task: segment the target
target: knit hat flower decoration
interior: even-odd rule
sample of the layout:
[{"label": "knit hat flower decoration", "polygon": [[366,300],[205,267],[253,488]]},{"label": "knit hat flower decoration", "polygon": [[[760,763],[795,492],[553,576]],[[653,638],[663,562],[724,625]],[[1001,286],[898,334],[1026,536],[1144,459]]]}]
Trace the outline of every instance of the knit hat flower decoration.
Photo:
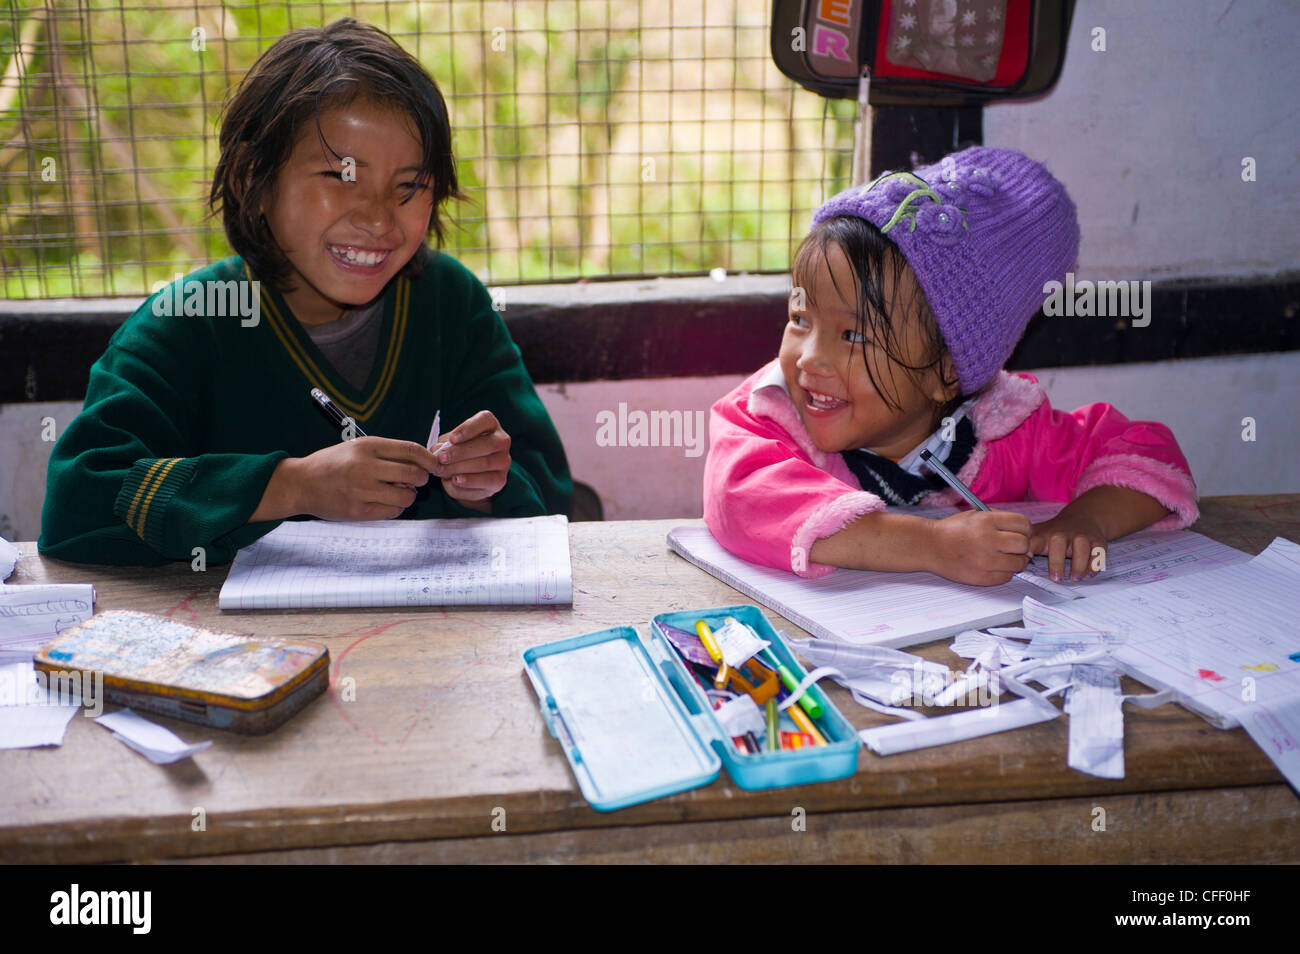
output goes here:
[{"label": "knit hat flower decoration", "polygon": [[1042,164],[1014,150],[974,146],[911,172],[889,172],[866,186],[847,189],[826,202],[813,215],[814,226],[835,216],[856,216],[870,221],[897,246],[922,288],[953,361],[963,394],[973,394],[990,383],[1002,368],[1029,321],[1047,296],[1042,287],[1049,281],[1060,281],[1078,256],[1079,232],[1075,207],[1064,187]]}]

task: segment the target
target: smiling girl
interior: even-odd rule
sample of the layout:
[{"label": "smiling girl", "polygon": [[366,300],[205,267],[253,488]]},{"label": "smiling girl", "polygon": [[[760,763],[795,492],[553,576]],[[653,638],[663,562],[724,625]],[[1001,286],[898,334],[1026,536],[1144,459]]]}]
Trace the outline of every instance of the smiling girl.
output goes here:
[{"label": "smiling girl", "polygon": [[[277,41],[256,62],[226,108],[210,199],[237,254],[159,293],[186,304],[184,316],[145,303],[120,327],[91,371],[84,409],[60,436],[49,465],[39,550],[46,555],[83,562],[154,565],[169,559],[223,561],[291,516],[357,521],[395,517],[524,516],[566,511],[572,488],[563,449],[502,320],[483,285],[463,266],[425,244],[428,236],[443,237],[442,205],[458,193],[447,107],[436,85],[415,59],[379,30],[346,18],[325,28],[296,30]],[[322,390],[352,422],[341,431],[311,399],[312,388]],[[425,445],[438,411],[448,428],[436,458]],[[231,315],[210,303],[257,299],[255,315]],[[236,283],[244,296],[222,297]]]},{"label": "smiling girl", "polygon": [[[1146,527],[1181,529],[1197,518],[1195,483],[1170,430],[1159,423],[1130,421],[1108,404],[1096,403],[1067,413],[1052,409],[1035,377],[1001,370],[1027,325],[1044,301],[1044,283],[1062,279],[1078,253],[1079,234],[1074,204],[1044,166],[1012,150],[975,147],[909,173],[895,173],[834,197],[814,214],[814,228],[795,257],[790,312],[778,358],[713,406],[704,492],[705,518],[717,540],[744,559],[814,577],[841,567],[894,571],[929,571],[958,582],[992,586],[1023,570],[1031,554],[1046,554],[1052,578],[1078,580],[1096,573],[1109,541]],[[957,504],[960,497],[920,460],[927,449],[986,503],[1038,500],[1065,503],[1055,518],[1038,524],[1010,511],[964,511],[943,520],[928,519],[890,507]]]}]

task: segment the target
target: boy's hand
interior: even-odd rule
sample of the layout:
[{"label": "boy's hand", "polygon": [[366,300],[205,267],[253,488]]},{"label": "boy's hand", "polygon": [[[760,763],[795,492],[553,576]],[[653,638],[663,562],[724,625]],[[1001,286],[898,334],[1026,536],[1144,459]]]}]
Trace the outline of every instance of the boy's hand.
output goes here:
[{"label": "boy's hand", "polygon": [[987,511],[971,510],[933,522],[932,572],[956,582],[978,585],[995,585],[1008,582],[1015,574],[1024,570],[1028,561],[1031,523],[1023,514],[994,510]]},{"label": "boy's hand", "polygon": [[394,519],[415,501],[415,487],[426,484],[437,461],[427,449],[414,442],[368,436],[333,444],[293,463],[295,494],[299,508],[296,512],[331,520]]},{"label": "boy's hand", "polygon": [[1064,582],[1066,557],[1070,556],[1070,575],[1074,582],[1091,577],[1105,567],[1105,558],[1108,539],[1104,531],[1095,518],[1086,512],[1076,509],[1071,512],[1064,510],[1052,519],[1033,526],[1030,542],[1030,553],[1047,554],[1049,577],[1056,582]]},{"label": "boy's hand", "polygon": [[511,462],[510,449],[511,439],[490,411],[483,410],[477,413],[445,435],[438,435],[438,442],[450,442],[451,446],[439,450],[433,473],[441,479],[445,492],[464,506],[486,513],[491,513],[490,498],[505,487]]}]

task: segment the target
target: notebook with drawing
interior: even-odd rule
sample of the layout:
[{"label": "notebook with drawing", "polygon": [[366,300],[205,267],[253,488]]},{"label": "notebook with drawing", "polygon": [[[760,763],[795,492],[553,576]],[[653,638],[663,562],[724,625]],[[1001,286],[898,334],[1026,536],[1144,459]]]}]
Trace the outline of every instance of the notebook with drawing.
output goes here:
[{"label": "notebook with drawing", "polygon": [[[668,534],[668,545],[678,554],[757,601],[763,603],[818,637],[848,642],[900,648],[931,641],[969,629],[1020,621],[1025,595],[1049,604],[1065,601],[1019,579],[993,588],[955,583],[929,573],[891,573],[842,569],[822,578],[808,580],[786,571],[751,564],[725,550],[704,527],[677,527]],[[1142,531],[1109,544],[1107,569],[1090,581],[1067,586],[1084,597],[1214,567],[1246,562],[1246,554],[1190,531]],[[998,504],[998,508],[1024,513],[1037,523],[1059,512],[1062,503]],[[957,512],[952,508],[916,508],[907,512],[934,518]]]},{"label": "notebook with drawing", "polygon": [[[1171,689],[1185,706],[1222,728],[1246,723],[1258,706],[1283,708],[1300,702],[1300,579],[1300,544],[1278,537],[1258,556],[1183,578],[1105,592],[1067,606],[1039,607],[1031,604],[1026,610],[1039,626],[1112,633],[1116,639],[1112,652],[1122,671],[1158,690]],[[1300,738],[1300,710],[1296,710],[1294,730]]]},{"label": "notebook with drawing", "polygon": [[465,605],[571,604],[572,580],[567,518],[561,515],[512,519],[385,520],[365,522],[287,521],[237,554],[221,591],[219,603],[222,610]]},{"label": "notebook with drawing", "polygon": [[1118,638],[1111,651],[1121,670],[1149,686],[1171,692],[1175,700],[1220,728],[1243,727],[1295,789],[1300,792],[1300,628],[1300,544],[1278,537],[1258,556],[1184,577],[1116,590],[1061,606],[1039,607],[1027,602],[1025,612],[1047,627],[1061,622],[1070,628],[1111,633]]}]

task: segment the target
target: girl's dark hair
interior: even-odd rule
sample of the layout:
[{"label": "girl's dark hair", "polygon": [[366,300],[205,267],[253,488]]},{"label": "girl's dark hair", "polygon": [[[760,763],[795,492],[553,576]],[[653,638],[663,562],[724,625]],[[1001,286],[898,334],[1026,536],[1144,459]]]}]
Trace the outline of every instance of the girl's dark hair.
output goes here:
[{"label": "girl's dark hair", "polygon": [[[876,378],[867,354],[867,341],[876,343],[894,363],[902,367],[917,380],[933,368],[944,374],[943,363],[947,350],[936,322],[919,288],[913,299],[909,317],[918,323],[926,350],[920,364],[908,365],[905,359],[898,327],[889,319],[894,303],[886,300],[884,275],[890,269],[895,297],[900,296],[907,264],[898,247],[871,222],[856,216],[836,216],[822,222],[811,231],[797,251],[792,268],[794,285],[804,289],[807,300],[812,304],[812,276],[820,259],[830,274],[830,249],[837,245],[853,269],[855,287],[852,295],[834,285],[846,301],[857,300],[857,331],[865,340],[861,344],[862,358],[872,384],[890,409],[901,410],[891,372],[890,388],[886,390]],[[942,419],[954,413],[964,400],[959,391],[952,399],[937,408],[932,426],[937,427]],[[941,378],[945,388],[958,385],[957,379],[946,375]]]},{"label": "girl's dark hair", "polygon": [[[441,91],[422,66],[384,31],[347,17],[322,28],[299,28],[280,38],[258,58],[227,105],[220,133],[220,152],[208,200],[214,214],[219,207],[228,241],[257,277],[282,288],[292,268],[259,212],[264,198],[273,192],[277,173],[287,159],[305,124],[312,120],[319,135],[321,112],[366,98],[404,113],[412,120],[423,151],[418,181],[430,184],[434,204],[428,227],[441,247],[445,226],[439,212],[448,198],[463,198],[456,175],[448,113]],[[417,278],[429,256],[428,244],[423,242],[402,273]]]}]

